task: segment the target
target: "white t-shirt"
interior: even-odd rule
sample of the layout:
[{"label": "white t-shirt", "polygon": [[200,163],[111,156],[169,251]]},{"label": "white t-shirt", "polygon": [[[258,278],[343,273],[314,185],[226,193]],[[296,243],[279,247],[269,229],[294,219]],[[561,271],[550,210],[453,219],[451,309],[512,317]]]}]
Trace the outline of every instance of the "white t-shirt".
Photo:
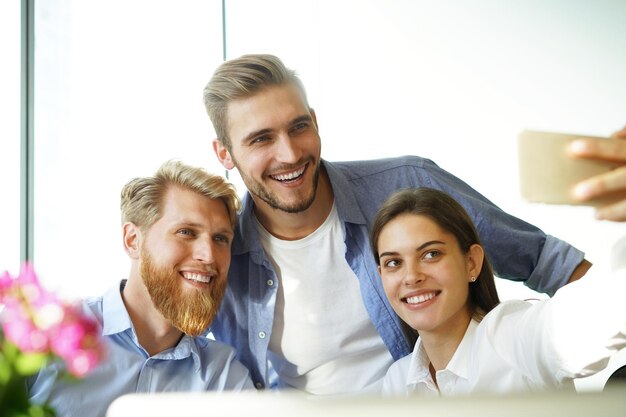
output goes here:
[{"label": "white t-shirt", "polygon": [[413,353],[394,363],[384,378],[383,395],[439,395],[444,396],[477,393],[499,393],[532,391],[550,389],[574,389],[573,379],[591,375],[604,369],[613,353],[626,346],[626,304],[623,299],[626,289],[626,269],[617,272],[611,277],[595,276],[593,268],[582,279],[560,288],[552,299],[531,303],[520,301],[503,302],[486,315],[481,322],[471,321],[461,342],[446,368],[436,372],[438,388],[434,383],[429,372],[429,360],[419,338]]},{"label": "white t-shirt", "polygon": [[382,379],[393,361],[391,355],[373,325],[363,303],[358,279],[345,260],[346,249],[342,228],[334,205],[326,221],[312,234],[300,240],[290,241],[281,240],[271,235],[257,222],[263,246],[277,273],[279,285],[276,301],[273,327],[269,345],[270,354],[284,357],[289,363],[276,371],[285,383],[299,390],[318,395],[352,393],[364,391],[379,392]]}]

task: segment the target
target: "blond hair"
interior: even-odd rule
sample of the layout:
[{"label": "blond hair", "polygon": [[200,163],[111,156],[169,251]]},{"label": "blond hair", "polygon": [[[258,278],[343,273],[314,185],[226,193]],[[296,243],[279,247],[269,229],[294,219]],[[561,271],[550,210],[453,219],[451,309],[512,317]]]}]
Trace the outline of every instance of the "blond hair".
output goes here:
[{"label": "blond hair", "polygon": [[237,213],[241,207],[241,203],[234,186],[221,176],[210,173],[201,168],[187,165],[179,161],[171,160],[161,165],[153,176],[136,178],[128,182],[121,191],[121,207],[122,223],[130,222],[145,230],[152,226],[162,215],[163,198],[168,188],[173,186],[177,186],[194,192],[209,198],[222,200],[228,212],[231,224],[234,230],[237,219]]},{"label": "blond hair", "polygon": [[288,69],[277,56],[266,54],[249,54],[225,62],[218,67],[204,89],[204,103],[218,138],[230,152],[231,142],[227,130],[227,106],[231,101],[251,96],[269,86],[280,85],[291,83],[299,89],[307,107],[309,107],[306,96],[306,92],[300,79],[294,70]]}]

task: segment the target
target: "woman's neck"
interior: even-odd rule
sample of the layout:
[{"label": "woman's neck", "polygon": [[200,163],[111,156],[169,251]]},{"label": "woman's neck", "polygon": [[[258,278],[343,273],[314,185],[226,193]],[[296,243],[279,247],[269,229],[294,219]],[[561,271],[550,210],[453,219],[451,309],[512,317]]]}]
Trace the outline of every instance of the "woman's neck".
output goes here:
[{"label": "woman's neck", "polygon": [[448,324],[444,326],[440,326],[436,329],[431,331],[426,331],[420,330],[419,332],[423,347],[430,361],[432,367],[435,371],[444,370],[454,355],[466,332],[471,320],[471,315],[467,312],[463,312],[460,316],[450,320]]}]

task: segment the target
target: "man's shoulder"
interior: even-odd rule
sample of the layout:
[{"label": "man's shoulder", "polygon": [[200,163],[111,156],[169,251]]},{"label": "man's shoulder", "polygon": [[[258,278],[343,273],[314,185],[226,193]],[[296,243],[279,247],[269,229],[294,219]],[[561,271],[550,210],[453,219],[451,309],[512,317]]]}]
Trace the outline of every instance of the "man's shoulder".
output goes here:
[{"label": "man's shoulder", "polygon": [[329,169],[334,169],[342,173],[348,180],[361,177],[379,174],[390,173],[394,171],[405,169],[419,169],[434,165],[434,163],[428,159],[412,155],[399,156],[399,157],[352,161],[324,162]]}]

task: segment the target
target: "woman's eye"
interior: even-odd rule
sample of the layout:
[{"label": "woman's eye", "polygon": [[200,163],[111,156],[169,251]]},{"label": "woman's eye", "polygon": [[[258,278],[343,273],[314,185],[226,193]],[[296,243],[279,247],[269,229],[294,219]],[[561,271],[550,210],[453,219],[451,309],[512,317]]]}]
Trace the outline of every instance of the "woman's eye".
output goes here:
[{"label": "woman's eye", "polygon": [[193,236],[194,234],[194,232],[192,230],[188,229],[179,229],[177,233],[182,235],[189,236]]},{"label": "woman's eye", "polygon": [[425,253],[424,258],[428,260],[430,260],[438,257],[439,255],[440,257],[440,252],[438,251],[436,251],[432,250],[434,251],[429,251]]},{"label": "woman's eye", "polygon": [[394,259],[390,260],[389,260],[384,263],[385,267],[394,268],[398,266],[399,265],[399,261]]}]

